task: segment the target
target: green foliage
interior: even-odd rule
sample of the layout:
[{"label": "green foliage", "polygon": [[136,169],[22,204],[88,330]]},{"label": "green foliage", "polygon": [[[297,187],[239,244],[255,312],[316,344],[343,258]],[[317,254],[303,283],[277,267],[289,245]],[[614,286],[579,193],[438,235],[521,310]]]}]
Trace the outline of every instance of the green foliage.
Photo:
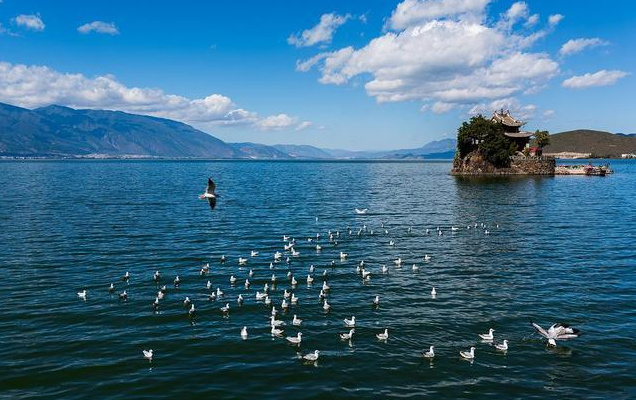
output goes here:
[{"label": "green foliage", "polygon": [[510,166],[510,157],[515,153],[516,149],[515,145],[508,140],[504,135],[503,127],[501,124],[485,118],[481,114],[471,118],[469,122],[463,122],[462,126],[458,129],[457,148],[459,157],[463,158],[469,153],[478,149],[482,157],[498,168]]},{"label": "green foliage", "polygon": [[534,134],[535,139],[536,143],[539,148],[542,148],[550,144],[550,138],[549,133],[548,131],[544,131],[536,130]]}]

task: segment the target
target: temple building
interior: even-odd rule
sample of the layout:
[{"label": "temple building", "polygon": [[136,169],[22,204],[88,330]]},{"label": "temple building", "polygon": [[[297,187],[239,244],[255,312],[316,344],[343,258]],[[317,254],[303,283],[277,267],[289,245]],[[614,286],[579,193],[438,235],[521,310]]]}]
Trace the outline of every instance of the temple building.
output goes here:
[{"label": "temple building", "polygon": [[501,110],[493,112],[492,121],[497,122],[502,124],[504,128],[504,135],[517,146],[517,151],[522,151],[528,144],[533,133],[525,131],[520,131],[520,129],[526,122],[517,120],[511,116],[509,110],[504,111],[502,108]]}]

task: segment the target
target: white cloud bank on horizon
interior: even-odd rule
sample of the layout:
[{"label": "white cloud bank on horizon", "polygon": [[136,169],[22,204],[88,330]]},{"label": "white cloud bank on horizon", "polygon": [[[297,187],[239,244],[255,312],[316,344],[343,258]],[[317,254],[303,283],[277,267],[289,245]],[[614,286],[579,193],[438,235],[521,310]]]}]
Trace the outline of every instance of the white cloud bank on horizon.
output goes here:
[{"label": "white cloud bank on horizon", "polygon": [[560,54],[564,56],[575,54],[580,52],[587,48],[592,48],[602,46],[606,46],[610,43],[599,38],[579,38],[577,39],[572,39],[563,44],[559,51]]},{"label": "white cloud bank on horizon", "polygon": [[[268,130],[270,117],[260,118],[257,113],[240,108],[228,97],[218,94],[212,94],[204,98],[194,99],[167,93],[157,88],[128,87],[120,82],[113,75],[107,75],[89,78],[81,74],[61,73],[45,66],[30,66],[5,62],[0,62],[0,101],[27,108],[35,108],[55,104],[76,108],[101,109],[117,110],[172,119],[191,124],[202,129],[234,125],[248,125],[261,129]],[[275,129],[293,128],[302,127],[305,122],[298,123],[296,118],[287,116],[291,122],[287,125],[280,123]]]},{"label": "white cloud bank on horizon", "polygon": [[95,21],[88,23],[84,24],[77,28],[78,33],[87,34],[94,32],[104,34],[114,35],[118,35],[119,31],[113,21],[109,23],[101,21]]},{"label": "white cloud bank on horizon", "polygon": [[385,26],[386,31],[357,50],[351,46],[328,52],[319,53],[308,59],[297,61],[296,70],[305,72],[315,68],[320,72],[319,82],[325,84],[344,85],[356,78],[355,84],[364,79],[366,93],[380,102],[420,101],[424,103],[422,110],[430,109],[436,113],[443,113],[457,108],[466,109],[482,104],[538,91],[560,72],[559,64],[546,53],[529,51],[538,40],[546,36],[564,17],[559,14],[551,15],[542,27],[531,30],[539,21],[538,14],[531,14],[526,2],[516,2],[495,21],[488,17],[487,7],[492,0],[406,0],[397,5]]},{"label": "white cloud bank on horizon", "polygon": [[334,34],[337,29],[351,18],[350,13],[342,16],[332,13],[321,15],[319,23],[315,26],[300,33],[290,35],[287,40],[288,43],[297,47],[307,47],[323,43],[327,44],[331,42]]},{"label": "white cloud bank on horizon", "polygon": [[42,31],[45,29],[45,25],[43,21],[39,15],[29,14],[31,15],[24,14],[20,14],[13,19],[13,22],[17,25],[31,30],[38,31]]},{"label": "white cloud bank on horizon", "polygon": [[614,85],[618,80],[629,75],[629,73],[624,71],[616,70],[606,71],[608,70],[601,70],[595,73],[588,73],[578,76],[574,76],[563,81],[562,86],[566,88],[577,89],[582,89],[594,87]]}]

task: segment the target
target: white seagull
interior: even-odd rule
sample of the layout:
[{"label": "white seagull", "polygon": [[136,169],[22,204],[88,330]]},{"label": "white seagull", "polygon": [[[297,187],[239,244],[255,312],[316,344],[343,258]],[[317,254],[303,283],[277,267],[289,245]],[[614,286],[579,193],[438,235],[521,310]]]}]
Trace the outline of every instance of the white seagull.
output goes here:
[{"label": "white seagull", "polygon": [[508,341],[507,339],[503,341],[503,343],[494,345],[497,350],[504,351],[504,352],[508,350]]},{"label": "white seagull", "polygon": [[215,184],[210,177],[209,179],[208,177],[208,182],[207,184],[206,191],[198,197],[202,200],[206,200],[207,199],[212,210],[213,208],[214,210],[216,203]]},{"label": "white seagull", "polygon": [[366,214],[368,210],[367,208],[361,209],[355,208],[356,215],[357,214]]},{"label": "white seagull", "polygon": [[346,318],[343,320],[346,327],[355,327],[356,323],[355,316],[352,316],[351,319],[348,319]]},{"label": "white seagull", "polygon": [[302,319],[299,319],[296,314],[294,314],[292,322],[292,325],[296,326],[300,326],[302,323]]},{"label": "white seagull", "polygon": [[548,343],[552,346],[556,346],[556,340],[567,340],[575,338],[580,336],[580,331],[567,325],[559,323],[553,324],[547,331],[537,324],[531,321],[532,326],[544,337],[548,339]]},{"label": "white seagull", "polygon": [[347,333],[339,333],[339,336],[341,340],[351,340],[355,332],[355,329],[353,328]]},{"label": "white seagull", "polygon": [[465,359],[470,360],[474,360],[475,356],[474,351],[475,351],[475,347],[471,347],[469,351],[460,351],[460,356]]},{"label": "white seagull", "polygon": [[434,348],[434,346],[430,346],[429,350],[427,351],[423,351],[422,354],[423,357],[431,359],[435,357]]},{"label": "white seagull", "polygon": [[284,330],[276,328],[277,327],[272,326],[271,331],[271,335],[274,336],[282,336],[284,332]]},{"label": "white seagull", "polygon": [[286,337],[286,340],[290,343],[296,345],[300,345],[302,340],[302,333],[300,332],[299,331],[296,337]]},{"label": "white seagull", "polygon": [[490,328],[488,333],[484,334],[479,334],[479,336],[482,340],[486,341],[490,341],[494,339],[494,334],[493,336],[494,329],[492,328]]},{"label": "white seagull", "polygon": [[247,327],[245,326],[244,326],[241,331],[240,335],[243,340],[246,340],[248,337]]},{"label": "white seagull", "polygon": [[388,334],[388,329],[385,329],[383,333],[376,334],[377,339],[385,341],[387,340],[389,335]]},{"label": "white seagull", "polygon": [[151,362],[153,357],[153,350],[151,349],[147,350],[142,350],[143,356]]},{"label": "white seagull", "polygon": [[87,292],[88,291],[84,290],[80,292],[77,292],[78,297],[83,300],[86,300],[87,298]]},{"label": "white seagull", "polygon": [[303,356],[302,359],[306,361],[314,362],[318,360],[320,351],[319,350],[315,350],[314,353],[310,353]]}]

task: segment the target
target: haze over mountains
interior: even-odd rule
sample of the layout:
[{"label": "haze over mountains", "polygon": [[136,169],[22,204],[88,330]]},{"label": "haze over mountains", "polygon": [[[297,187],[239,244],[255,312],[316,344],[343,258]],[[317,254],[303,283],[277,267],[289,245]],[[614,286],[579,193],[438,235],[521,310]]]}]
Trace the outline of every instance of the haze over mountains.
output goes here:
[{"label": "haze over mountains", "polygon": [[[453,159],[456,146],[456,139],[444,139],[428,143],[420,148],[382,151],[354,151],[335,149],[323,149],[306,145],[277,145],[271,146],[253,143],[228,143],[183,123],[167,119],[107,110],[80,110],[54,105],[32,110],[0,103],[0,157],[73,157],[108,158],[129,157],[247,159],[274,159],[278,160],[311,159]],[[620,153],[636,153],[636,136],[594,131],[578,130],[551,135],[551,145],[545,148],[545,152],[582,152],[607,157],[620,157]]]},{"label": "haze over mountains", "polygon": [[455,141],[450,139],[431,143],[419,149],[378,152],[360,152],[320,149],[312,146],[286,145],[270,146],[252,143],[228,143],[183,123],[167,119],[107,110],[77,110],[67,107],[53,105],[32,110],[0,103],[0,156],[7,157],[155,157],[245,159],[299,159],[372,158],[420,158],[434,156],[438,158],[452,158],[455,146]]}]

